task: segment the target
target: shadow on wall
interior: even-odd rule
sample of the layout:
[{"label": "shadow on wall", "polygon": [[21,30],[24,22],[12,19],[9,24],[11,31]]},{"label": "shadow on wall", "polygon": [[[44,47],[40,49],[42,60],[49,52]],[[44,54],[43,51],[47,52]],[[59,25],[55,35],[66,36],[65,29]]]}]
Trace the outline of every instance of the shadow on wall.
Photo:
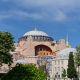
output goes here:
[{"label": "shadow on wall", "polygon": [[52,55],[52,51],[48,46],[44,45],[38,45],[36,46],[35,47],[35,55]]}]

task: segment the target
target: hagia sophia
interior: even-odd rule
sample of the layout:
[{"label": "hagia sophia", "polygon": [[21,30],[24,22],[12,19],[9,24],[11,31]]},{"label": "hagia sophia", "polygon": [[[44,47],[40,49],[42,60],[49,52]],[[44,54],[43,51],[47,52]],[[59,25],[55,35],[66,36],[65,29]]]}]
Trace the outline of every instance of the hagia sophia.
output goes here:
[{"label": "hagia sophia", "polygon": [[[61,78],[62,70],[65,69],[67,70],[68,61],[68,57],[70,52],[76,52],[76,49],[75,48],[71,48],[71,45],[70,47],[68,40],[68,36],[65,41],[65,39],[60,39],[57,41],[55,40],[46,33],[42,31],[38,30],[35,28],[34,30],[26,32],[24,35],[19,38],[18,42],[14,44],[15,46],[15,51],[10,53],[13,55],[13,60],[14,64],[20,63],[23,64],[28,64],[32,63],[38,65],[38,64],[41,65],[42,63],[41,64],[41,59],[43,59],[43,63],[44,65],[46,60],[46,67],[49,73],[50,77],[50,78],[54,78],[56,77]],[[51,79],[49,80],[54,80],[52,79]],[[44,56],[44,60],[43,58]]]},{"label": "hagia sophia", "polygon": [[56,41],[46,33],[42,31],[40,31],[36,29],[33,30],[28,32],[27,32],[20,38],[19,39],[18,43],[16,44],[16,48],[15,52],[18,54],[20,54],[24,56],[34,56],[43,55],[47,55],[56,56],[56,55],[59,51],[69,47],[68,43],[69,42],[63,39],[58,40],[60,41]]}]

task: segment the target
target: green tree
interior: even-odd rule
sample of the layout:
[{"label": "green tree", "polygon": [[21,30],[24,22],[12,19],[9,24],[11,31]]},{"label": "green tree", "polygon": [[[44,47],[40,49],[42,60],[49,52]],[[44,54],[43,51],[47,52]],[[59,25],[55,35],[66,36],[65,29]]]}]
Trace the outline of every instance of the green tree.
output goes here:
[{"label": "green tree", "polygon": [[14,50],[14,46],[13,35],[12,37],[11,33],[7,32],[0,32],[0,65],[1,67],[3,63],[10,65],[12,62],[12,57],[10,53],[10,51],[13,51]]},{"label": "green tree", "polygon": [[63,69],[62,74],[62,78],[65,80],[65,78],[67,74],[65,69]]},{"label": "green tree", "polygon": [[67,77],[71,79],[73,78],[77,78],[77,74],[76,69],[74,63],[73,51],[72,53],[71,51],[69,55],[68,66],[67,73]]},{"label": "green tree", "polygon": [[78,67],[78,75],[80,78],[80,71],[79,73],[80,65],[80,46],[79,44],[76,48],[75,59],[76,66]]},{"label": "green tree", "polygon": [[1,80],[45,80],[46,76],[44,72],[36,67],[34,64],[29,64],[25,65],[21,64],[19,64],[17,65],[4,76]]}]

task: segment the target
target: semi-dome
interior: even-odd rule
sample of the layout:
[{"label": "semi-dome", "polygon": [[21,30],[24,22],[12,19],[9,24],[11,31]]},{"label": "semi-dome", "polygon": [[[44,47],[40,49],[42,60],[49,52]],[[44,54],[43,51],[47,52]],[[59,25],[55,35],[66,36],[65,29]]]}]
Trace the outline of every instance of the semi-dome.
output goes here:
[{"label": "semi-dome", "polygon": [[71,52],[75,53],[76,51],[76,49],[74,48],[68,48],[61,50],[58,54],[58,56],[66,58],[65,57],[69,58],[68,57],[70,52]]},{"label": "semi-dome", "polygon": [[37,30],[37,29],[30,31],[25,33],[23,36],[48,36],[45,32]]}]

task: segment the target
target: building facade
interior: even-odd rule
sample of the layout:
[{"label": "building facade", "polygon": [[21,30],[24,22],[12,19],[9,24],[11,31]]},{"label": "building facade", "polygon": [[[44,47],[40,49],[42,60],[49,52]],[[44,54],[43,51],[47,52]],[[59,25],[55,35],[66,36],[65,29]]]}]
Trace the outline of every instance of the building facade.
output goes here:
[{"label": "building facade", "polygon": [[[32,64],[42,65],[46,65],[46,69],[48,73],[48,77],[52,79],[53,80],[55,78],[61,78],[61,75],[63,68],[66,69],[67,69],[68,61],[68,56],[66,59],[65,55],[66,57],[67,53],[70,54],[68,53],[73,49],[67,50],[65,50],[69,48],[68,40],[62,39],[61,39],[57,41],[55,40],[46,33],[42,31],[40,31],[36,29],[33,30],[28,32],[27,32],[21,37],[19,38],[18,43],[13,44],[15,45],[15,52],[10,53],[13,55],[13,66],[17,64],[18,63],[25,64],[34,63]],[[67,52],[68,50],[69,52]]]},{"label": "building facade", "polygon": [[[59,52],[58,53],[55,58],[52,59],[51,62],[50,62],[52,67],[51,68],[51,74],[50,72],[51,75],[50,76],[51,80],[56,79],[62,80],[63,77],[62,76],[63,70],[65,69],[67,75],[68,62],[69,56],[70,51],[71,53],[72,51],[74,55],[76,51],[76,49],[74,48],[67,48],[65,49],[64,49]],[[67,79],[67,76],[66,77]]]},{"label": "building facade", "polygon": [[52,37],[48,36],[49,35],[45,33],[45,32],[37,30],[37,29],[30,31],[25,33],[19,40],[17,44],[15,45],[16,49],[15,52],[17,55],[21,55],[25,57],[35,56],[42,55],[40,56],[45,55],[47,55],[56,56],[56,55],[59,51],[64,49],[68,47],[69,46],[65,43],[68,43],[63,39],[58,40],[60,41],[55,41]]},{"label": "building facade", "polygon": [[[34,30],[27,32],[20,38],[19,39],[18,43],[16,44],[15,45],[16,49],[13,55],[14,63],[26,63],[24,64],[33,63],[39,65],[44,65],[44,64],[46,65],[46,69],[48,73],[48,77],[53,79],[56,78],[61,78],[62,71],[63,69],[67,69],[68,61],[68,56],[66,59],[65,56],[63,57],[65,58],[61,57],[61,55],[66,55],[68,53],[65,53],[67,48],[69,48],[68,40],[62,39],[61,39],[57,41],[55,40],[47,34],[45,32],[37,30],[38,29],[34,29]],[[63,53],[64,50],[64,54]]]}]

